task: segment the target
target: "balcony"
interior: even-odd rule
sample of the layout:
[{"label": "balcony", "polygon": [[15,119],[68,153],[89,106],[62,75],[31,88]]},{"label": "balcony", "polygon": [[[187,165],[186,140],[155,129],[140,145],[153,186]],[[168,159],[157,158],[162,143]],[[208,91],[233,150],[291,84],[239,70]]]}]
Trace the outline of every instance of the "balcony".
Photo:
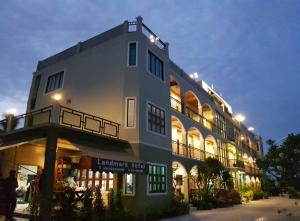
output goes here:
[{"label": "balcony", "polygon": [[187,156],[187,146],[184,144],[179,142],[179,140],[176,141],[172,140],[172,151],[174,155]]},{"label": "balcony", "polygon": [[[6,133],[24,129],[28,129],[33,127],[52,124],[56,124],[62,126],[72,128],[83,131],[110,137],[115,138],[119,138],[120,124],[109,120],[66,107],[62,106],[58,104],[53,105],[31,112],[16,116],[10,115],[7,118],[0,121],[0,133]],[[8,126],[12,124],[15,126]]]},{"label": "balcony", "polygon": [[242,160],[230,159],[228,160],[229,164],[228,166],[231,168],[238,168],[245,169],[245,165],[243,161]]},{"label": "balcony", "polygon": [[254,165],[252,165],[248,163],[246,163],[245,166],[245,170],[247,173],[254,174],[259,174],[260,172],[260,170]]}]

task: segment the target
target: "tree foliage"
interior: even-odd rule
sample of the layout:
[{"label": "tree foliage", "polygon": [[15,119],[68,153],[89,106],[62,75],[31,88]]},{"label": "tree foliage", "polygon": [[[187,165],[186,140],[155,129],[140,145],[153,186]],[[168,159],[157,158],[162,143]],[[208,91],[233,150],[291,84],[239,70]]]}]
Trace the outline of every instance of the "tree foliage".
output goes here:
[{"label": "tree foliage", "polygon": [[257,165],[264,171],[266,175],[270,176],[274,181],[277,184],[282,188],[286,188],[287,190],[292,191],[300,192],[300,134],[289,134],[283,141],[281,144],[277,144],[274,140],[268,140],[267,143],[269,147],[268,153],[266,154],[264,159],[257,159]]}]

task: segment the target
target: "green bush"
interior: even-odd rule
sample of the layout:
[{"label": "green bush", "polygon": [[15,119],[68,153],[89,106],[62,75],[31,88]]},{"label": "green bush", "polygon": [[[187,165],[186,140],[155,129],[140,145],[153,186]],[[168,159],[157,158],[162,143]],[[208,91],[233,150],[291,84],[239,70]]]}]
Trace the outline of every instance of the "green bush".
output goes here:
[{"label": "green bush", "polygon": [[245,202],[249,202],[249,201],[253,200],[253,191],[252,190],[248,190],[244,192],[242,192],[242,197],[244,198]]}]

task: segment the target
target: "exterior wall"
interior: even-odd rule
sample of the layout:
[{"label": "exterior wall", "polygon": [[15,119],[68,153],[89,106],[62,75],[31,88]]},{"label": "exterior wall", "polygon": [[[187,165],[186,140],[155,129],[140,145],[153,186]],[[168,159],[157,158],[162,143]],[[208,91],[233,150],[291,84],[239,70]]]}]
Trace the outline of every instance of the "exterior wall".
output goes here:
[{"label": "exterior wall", "polygon": [[[238,127],[246,135],[250,138],[252,143],[257,143],[254,137],[244,125],[239,125],[233,121],[232,117],[222,111],[215,103],[212,97],[191,79],[169,59],[168,48],[160,49],[152,43],[144,34],[139,31],[128,33],[126,23],[70,48],[65,51],[40,62],[33,76],[42,75],[37,97],[35,110],[54,104],[51,96],[59,92],[62,96],[61,105],[90,114],[108,119],[121,124],[120,131],[120,138],[129,141],[136,157],[145,162],[164,164],[167,166],[168,177],[167,194],[153,195],[147,195],[147,175],[136,175],[136,193],[134,197],[125,196],[124,200],[131,206],[145,212],[145,207],[162,207],[167,205],[172,195],[172,162],[177,161],[183,164],[188,173],[194,165],[200,162],[189,158],[172,155],[171,132],[171,116],[177,117],[182,123],[186,132],[193,127],[197,128],[201,133],[203,139],[210,135],[227,143],[232,142],[189,118],[185,115],[174,110],[170,105],[170,76],[174,77],[180,86],[182,99],[188,91],[192,91],[200,102],[201,106],[207,104],[215,111],[222,113],[224,117]],[[147,105],[148,101],[165,111],[166,135],[155,134],[147,129]],[[164,82],[148,72],[148,49],[164,62]],[[125,97],[136,97],[136,128],[125,128]],[[47,81],[49,76],[63,70],[65,70],[63,88],[45,94]],[[138,50],[136,67],[127,67],[128,42],[137,41]],[[27,111],[30,111],[30,101],[33,95],[33,85],[29,97]]]}]

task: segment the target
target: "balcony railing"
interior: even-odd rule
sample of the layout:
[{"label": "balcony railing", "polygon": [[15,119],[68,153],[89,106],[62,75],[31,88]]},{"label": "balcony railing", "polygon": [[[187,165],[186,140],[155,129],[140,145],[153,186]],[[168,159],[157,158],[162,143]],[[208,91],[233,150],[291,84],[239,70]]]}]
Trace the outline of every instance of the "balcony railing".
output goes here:
[{"label": "balcony railing", "polygon": [[203,122],[203,116],[196,111],[191,108],[192,107],[186,106],[185,111],[186,109],[186,116],[187,116],[191,119],[197,122],[202,124]]},{"label": "balcony railing", "polygon": [[29,128],[43,125],[52,123],[64,126],[78,129],[84,131],[116,138],[120,138],[119,137],[120,124],[100,117],[89,114],[76,110],[55,104],[56,105],[46,107],[35,111],[16,116],[11,115],[5,119],[0,121],[0,133],[10,132],[15,130]]},{"label": "balcony railing", "polygon": [[260,172],[260,170],[254,165],[248,164],[250,163],[245,163],[245,171],[248,173],[255,174],[259,174]]},{"label": "balcony railing", "polygon": [[190,145],[188,147],[188,153],[190,158],[200,160],[205,160],[205,154],[204,150],[199,149],[201,148],[196,148]]},{"label": "balcony railing", "polygon": [[185,144],[181,143],[177,140],[177,141],[172,140],[172,148],[173,154],[177,155],[186,156],[187,156],[187,146]]},{"label": "balcony railing", "polygon": [[181,101],[180,101],[175,98],[171,96],[170,98],[171,102],[171,107],[177,111],[182,113],[182,105]]},{"label": "balcony railing", "polygon": [[240,168],[244,169],[245,167],[244,162],[242,160],[230,159],[228,160],[229,164],[229,167],[236,168],[234,167],[239,168]]}]

